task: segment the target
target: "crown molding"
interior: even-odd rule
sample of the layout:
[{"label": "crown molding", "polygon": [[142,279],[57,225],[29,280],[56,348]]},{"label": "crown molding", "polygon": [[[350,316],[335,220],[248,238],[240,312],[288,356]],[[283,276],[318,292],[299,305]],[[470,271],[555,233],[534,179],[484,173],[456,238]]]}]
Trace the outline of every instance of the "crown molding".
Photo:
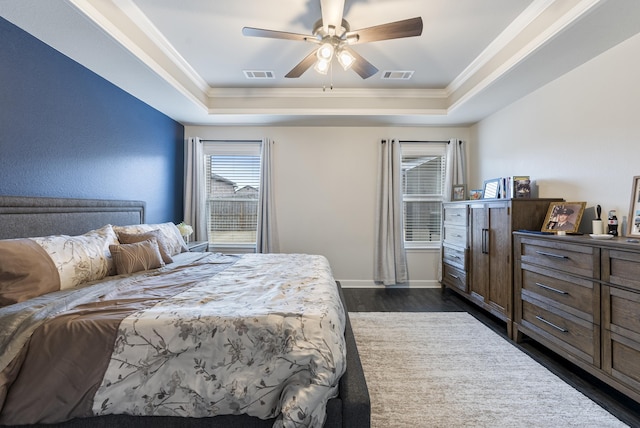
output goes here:
[{"label": "crown molding", "polygon": [[400,115],[407,114],[446,115],[459,108],[499,80],[585,14],[606,0],[535,0],[468,66],[444,88],[403,89],[355,88],[251,88],[212,88],[179,53],[132,0],[66,0],[120,45],[204,114],[293,114],[303,115],[346,114]]},{"label": "crown molding", "polygon": [[211,98],[313,98],[325,98],[329,97],[338,98],[346,97],[367,98],[410,98],[443,99],[447,98],[450,94],[444,89],[392,89],[370,88],[335,88],[330,90],[326,90],[322,88],[209,88],[207,95]]}]

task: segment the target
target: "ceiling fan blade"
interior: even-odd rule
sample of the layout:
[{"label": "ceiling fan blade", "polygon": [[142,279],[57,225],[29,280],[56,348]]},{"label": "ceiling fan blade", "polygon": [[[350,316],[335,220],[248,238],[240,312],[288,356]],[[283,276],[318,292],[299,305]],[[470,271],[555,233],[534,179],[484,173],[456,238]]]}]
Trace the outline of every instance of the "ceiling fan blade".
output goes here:
[{"label": "ceiling fan blade", "polygon": [[329,25],[333,25],[336,29],[340,29],[342,24],[344,9],[345,0],[320,0],[321,6],[322,22],[326,32]]},{"label": "ceiling fan blade", "polygon": [[408,19],[394,22],[366,28],[347,33],[346,37],[357,35],[357,43],[365,43],[393,39],[417,36],[422,35],[423,25],[422,17]]},{"label": "ceiling fan blade", "polygon": [[308,55],[289,72],[284,78],[298,78],[306,71],[315,63],[317,59],[316,54],[317,49],[314,50]]},{"label": "ceiling fan blade", "polygon": [[362,79],[366,79],[372,76],[378,72],[378,69],[356,52],[348,47],[342,48],[346,50],[355,57],[355,61],[351,68],[354,71],[362,77]]},{"label": "ceiling fan blade", "polygon": [[243,36],[260,37],[293,40],[306,41],[310,39],[314,39],[314,37],[310,35],[271,30],[249,27],[244,27],[242,30]]}]

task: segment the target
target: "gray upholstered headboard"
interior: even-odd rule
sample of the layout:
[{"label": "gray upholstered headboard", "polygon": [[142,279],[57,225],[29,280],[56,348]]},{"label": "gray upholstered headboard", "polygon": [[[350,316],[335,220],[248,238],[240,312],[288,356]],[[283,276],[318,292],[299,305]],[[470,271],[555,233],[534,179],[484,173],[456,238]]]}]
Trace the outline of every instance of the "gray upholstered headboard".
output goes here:
[{"label": "gray upholstered headboard", "polygon": [[69,235],[79,235],[91,230],[99,228],[107,224],[118,225],[140,224],[145,222],[145,201],[135,201],[87,199],[35,197],[0,196],[0,239],[43,236],[64,234]]}]

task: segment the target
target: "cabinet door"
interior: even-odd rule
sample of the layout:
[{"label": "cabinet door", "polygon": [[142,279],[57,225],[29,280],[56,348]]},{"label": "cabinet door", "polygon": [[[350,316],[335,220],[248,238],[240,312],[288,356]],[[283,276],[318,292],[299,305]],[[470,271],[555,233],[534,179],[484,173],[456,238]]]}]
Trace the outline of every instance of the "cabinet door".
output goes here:
[{"label": "cabinet door", "polygon": [[470,275],[469,290],[472,297],[480,302],[484,302],[485,298],[488,294],[487,286],[489,282],[489,232],[486,208],[484,204],[471,205],[470,212],[471,239],[470,246]]},{"label": "cabinet door", "polygon": [[511,305],[511,265],[511,244],[510,209],[507,203],[499,204],[480,204],[471,206],[471,213],[470,278],[469,287],[472,298],[482,303],[484,307],[497,315],[508,315]]},{"label": "cabinet door", "polygon": [[488,294],[486,297],[486,301],[501,313],[508,314],[511,306],[512,285],[511,224],[510,208],[508,203],[492,205],[488,206],[489,243],[488,245],[489,255],[489,282],[487,286]]}]

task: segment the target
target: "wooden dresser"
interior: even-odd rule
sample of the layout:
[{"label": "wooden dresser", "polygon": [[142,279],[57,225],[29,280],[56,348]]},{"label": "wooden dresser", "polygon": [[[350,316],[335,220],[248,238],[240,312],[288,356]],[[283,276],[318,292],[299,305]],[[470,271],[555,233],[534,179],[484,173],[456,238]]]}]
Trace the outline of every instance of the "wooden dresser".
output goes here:
[{"label": "wooden dresser", "polygon": [[626,238],[620,237],[609,240],[598,240],[585,236],[568,236],[540,235],[515,232],[514,238],[514,328],[516,340],[521,340],[523,334],[537,341],[640,403],[640,244],[627,242]]},{"label": "wooden dresser", "polygon": [[443,211],[442,284],[450,288],[505,322],[510,338],[512,334],[513,292],[512,232],[519,229],[540,230],[551,201],[562,201],[557,199],[510,199],[484,200],[443,203]]}]

